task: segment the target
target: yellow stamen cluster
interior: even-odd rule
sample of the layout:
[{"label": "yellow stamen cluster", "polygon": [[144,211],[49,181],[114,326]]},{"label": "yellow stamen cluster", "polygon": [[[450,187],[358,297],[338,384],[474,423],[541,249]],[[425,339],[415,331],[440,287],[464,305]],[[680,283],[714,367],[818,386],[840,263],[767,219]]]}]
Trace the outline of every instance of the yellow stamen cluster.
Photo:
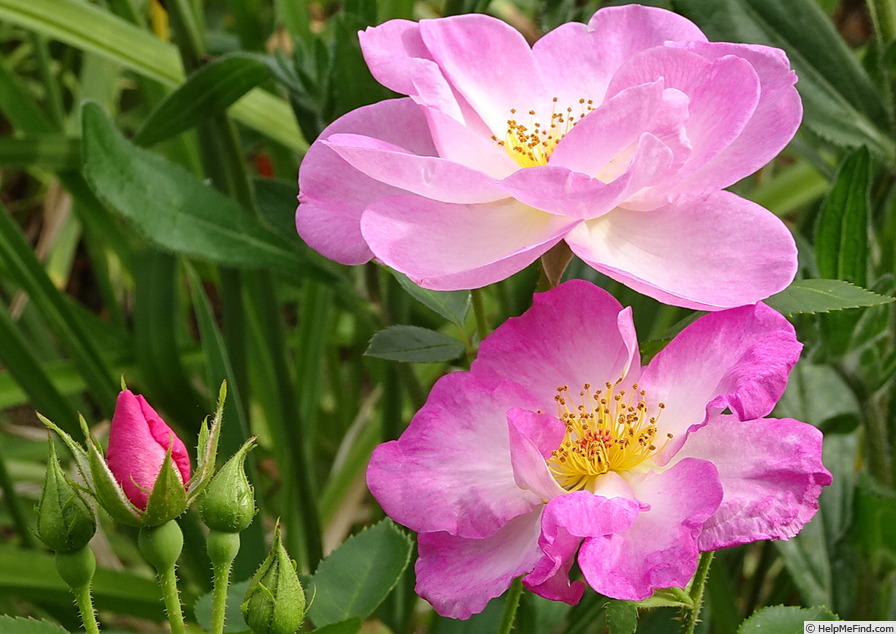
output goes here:
[{"label": "yellow stamen cluster", "polygon": [[507,121],[507,130],[504,141],[493,135],[492,139],[505,148],[509,155],[522,167],[528,167],[547,164],[551,154],[563,137],[583,118],[594,109],[593,100],[579,99],[580,113],[574,114],[572,106],[558,112],[557,107],[558,98],[554,97],[549,123],[540,121],[535,110],[528,110],[529,118],[528,125],[518,121],[516,109],[511,109],[511,116]]},{"label": "yellow stamen cluster", "polygon": [[[604,390],[592,391],[589,383],[579,392],[580,404],[574,404],[567,386],[558,387],[556,399],[559,417],[566,427],[566,434],[560,446],[546,462],[556,480],[565,490],[574,491],[589,487],[597,477],[610,471],[623,472],[635,467],[657,452],[657,422],[659,414],[650,417],[645,391],[634,383],[630,392],[618,388],[621,379],[614,384],[607,382]],[[660,402],[657,406],[660,411],[666,406]],[[674,436],[668,433],[666,442]]]}]

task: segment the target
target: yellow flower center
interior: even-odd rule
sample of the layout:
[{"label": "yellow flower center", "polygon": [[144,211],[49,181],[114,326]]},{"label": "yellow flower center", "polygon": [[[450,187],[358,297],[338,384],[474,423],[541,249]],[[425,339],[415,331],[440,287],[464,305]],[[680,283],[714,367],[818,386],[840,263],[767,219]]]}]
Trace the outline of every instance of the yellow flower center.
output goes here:
[{"label": "yellow flower center", "polygon": [[[657,422],[660,412],[651,417],[646,400],[646,392],[634,384],[630,392],[618,388],[621,379],[614,384],[607,382],[604,390],[592,390],[588,383],[579,394],[580,404],[574,403],[567,386],[558,387],[555,399],[558,409],[558,417],[566,426],[566,434],[560,445],[546,462],[558,484],[569,491],[577,491],[590,486],[600,476],[610,471],[623,472],[636,467],[663,447],[657,447]],[[660,411],[666,406],[660,402],[657,406]],[[674,434],[666,434],[667,442]]]},{"label": "yellow flower center", "polygon": [[558,98],[554,96],[552,110],[548,121],[541,120],[535,110],[528,110],[528,121],[524,124],[515,109],[510,110],[511,115],[507,122],[507,131],[503,141],[493,134],[492,139],[505,149],[510,157],[514,159],[522,168],[547,164],[553,151],[562,138],[583,118],[594,109],[593,100],[579,99],[580,113],[575,115],[572,107],[557,111]]}]

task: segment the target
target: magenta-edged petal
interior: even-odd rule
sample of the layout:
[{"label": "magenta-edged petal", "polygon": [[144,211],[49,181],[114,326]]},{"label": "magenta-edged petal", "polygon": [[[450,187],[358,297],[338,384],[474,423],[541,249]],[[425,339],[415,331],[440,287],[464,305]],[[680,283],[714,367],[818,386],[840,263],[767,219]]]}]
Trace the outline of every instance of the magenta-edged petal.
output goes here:
[{"label": "magenta-edged petal", "polygon": [[629,307],[625,309],[606,291],[583,280],[569,280],[549,292],[535,294],[532,307],[519,317],[508,319],[481,343],[478,356],[470,371],[483,380],[495,383],[510,379],[540,400],[545,413],[556,413],[555,395],[559,386],[568,385],[572,394],[577,394],[585,383],[601,387],[607,380],[612,382],[627,374],[630,380],[636,380],[640,370],[637,341]]},{"label": "magenta-edged petal", "polygon": [[544,554],[532,572],[524,578],[524,585],[534,592],[549,599],[575,603],[581,598],[582,588],[580,582],[570,583],[568,574],[576,552],[583,538],[600,538],[631,529],[642,508],[637,500],[622,498],[608,499],[583,490],[554,498],[546,505],[542,515],[542,528],[539,544]]},{"label": "magenta-edged petal", "polygon": [[468,539],[444,533],[421,533],[418,538],[419,558],[415,566],[417,581],[415,591],[432,604],[438,613],[451,618],[464,619],[482,611],[490,600],[499,596],[509,587],[513,579],[530,571],[542,554],[537,542],[540,531],[540,509],[510,520],[496,534],[484,539]]},{"label": "magenta-edged petal", "polygon": [[486,388],[469,373],[454,373],[443,377],[435,384],[425,405],[418,412],[399,440],[380,445],[373,453],[367,473],[368,487],[387,514],[398,522],[418,532],[444,531],[454,535],[478,539],[492,535],[511,518],[525,514],[542,502],[537,495],[519,488],[515,481],[511,462],[506,411],[514,407],[531,407],[532,399],[516,386],[506,383],[495,388]]},{"label": "magenta-edged petal", "polygon": [[832,482],[832,477],[822,463],[822,434],[816,427],[790,419],[761,419],[744,421],[726,415],[712,418],[707,424],[691,434],[675,459],[692,456],[710,461],[717,467],[724,493],[721,507],[705,522],[699,541],[700,550],[714,550],[765,539],[790,539],[816,514],[821,489]]},{"label": "magenta-edged petal", "polygon": [[406,274],[420,286],[436,290],[454,290],[480,287],[500,280],[524,268],[557,243],[577,221],[535,210],[511,199],[473,205],[450,204],[411,196],[394,196],[373,202],[362,217],[362,232],[371,249],[382,262]]},{"label": "magenta-edged petal", "polygon": [[543,500],[548,500],[566,493],[553,477],[546,463],[546,458],[550,457],[552,451],[559,447],[565,435],[565,427],[555,416],[514,408],[508,411],[507,416],[510,444],[509,448],[515,482],[522,489],[530,491]]},{"label": "magenta-edged petal", "polygon": [[571,23],[562,25],[547,34],[534,44],[533,53],[540,69],[548,92],[566,105],[576,105],[580,98],[591,99],[598,104],[602,102],[610,81],[617,70],[628,58],[643,50],[663,45],[669,41],[707,41],[702,32],[690,21],[671,12],[637,5],[628,6],[605,8],[595,13],[587,25]]},{"label": "magenta-edged petal", "polygon": [[575,218],[590,219],[598,217],[608,212],[634,194],[668,172],[673,160],[672,152],[664,143],[651,134],[644,133],[637,145],[637,149],[624,173],[610,183],[563,168],[550,165],[531,167],[517,172],[500,183],[500,187],[519,201],[547,212]]},{"label": "magenta-edged petal", "polygon": [[686,586],[696,570],[698,555],[698,538],[703,524],[718,508],[723,495],[717,471],[710,462],[689,458],[678,463],[668,471],[629,476],[630,481],[639,501],[649,504],[649,510],[640,513],[630,529],[607,536],[586,538],[580,548],[578,562],[587,582],[598,592],[612,598],[628,600],[642,600],[651,595],[655,589]]},{"label": "magenta-edged petal", "polygon": [[324,142],[351,166],[375,180],[411,193],[448,203],[468,203],[491,202],[507,196],[497,185],[495,181],[483,173],[460,164],[437,157],[421,156],[405,151],[394,145],[367,136],[346,134],[333,134]]},{"label": "magenta-edged petal", "polygon": [[441,157],[466,166],[498,179],[504,178],[521,168],[509,155],[489,134],[480,134],[473,128],[433,108],[426,108],[426,113],[429,123],[433,141]]},{"label": "magenta-edged petal", "polygon": [[483,120],[492,132],[500,138],[504,137],[512,108],[522,112],[540,108],[551,100],[543,88],[539,70],[535,64],[531,49],[521,34],[510,26],[495,18],[479,14],[468,14],[437,20],[425,20],[420,22],[420,34],[428,50],[454,88]]},{"label": "magenta-edged petal", "polygon": [[644,369],[640,382],[653,402],[664,402],[665,406],[659,421],[661,432],[674,434],[675,438],[660,454],[660,462],[667,461],[684,442],[686,432],[694,426],[703,424],[711,416],[729,408],[741,421],[761,418],[770,412],[785,389],[789,373],[798,359],[802,346],[796,339],[793,327],[783,316],[762,303],[705,315],[678,334]]},{"label": "magenta-edged petal", "polygon": [[802,106],[800,97],[795,87],[796,75],[790,68],[789,61],[782,50],[764,46],[728,43],[692,43],[686,48],[710,60],[715,60],[728,55],[734,55],[752,64],[760,82],[760,97],[756,108],[740,135],[709,163],[696,171],[683,177],[678,185],[680,191],[708,191],[729,186],[757,170],[777,155],[794,136],[802,118]]},{"label": "magenta-edged petal", "polygon": [[428,131],[426,119],[420,108],[409,99],[386,101],[360,108],[345,115],[326,128],[310,148],[303,160],[299,174],[299,206],[296,213],[296,226],[299,234],[307,244],[327,257],[343,264],[361,264],[371,259],[372,254],[360,231],[360,215],[370,203],[383,197],[398,194],[402,191],[366,176],[351,166],[323,142],[332,135],[345,133],[371,136],[415,154],[432,156],[436,153]]},{"label": "magenta-edged petal", "polygon": [[784,224],[767,210],[732,193],[721,191],[696,201],[673,203],[654,210],[642,212],[620,208],[576,227],[565,238],[573,252],[596,269],[640,292],[668,304],[713,311],[756,302],[784,289],[793,279],[797,266],[797,252],[792,236]]}]

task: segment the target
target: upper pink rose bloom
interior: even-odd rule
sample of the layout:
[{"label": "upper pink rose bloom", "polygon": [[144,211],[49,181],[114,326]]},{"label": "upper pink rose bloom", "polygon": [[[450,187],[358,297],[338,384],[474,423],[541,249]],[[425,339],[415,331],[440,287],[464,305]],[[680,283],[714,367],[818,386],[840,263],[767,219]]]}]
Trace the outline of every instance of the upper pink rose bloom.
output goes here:
[{"label": "upper pink rose bloom", "polygon": [[787,287],[796,272],[797,253],[791,234],[778,218],[760,206],[722,190],[765,165],[793,138],[803,112],[785,52],[765,46],[710,42],[694,24],[677,14],[657,8],[631,5],[598,10],[588,24],[568,23],[550,32],[530,47],[520,33],[501,21],[481,14],[413,22],[394,20],[360,33],[362,50],[373,76],[386,87],[409,96],[356,109],[330,125],[309,149],[299,173],[298,233],[312,248],[343,264],[361,264],[374,257],[429,289],[450,290],[480,287],[503,279],[529,265],[563,239],[578,257],[604,274],[662,302],[710,311],[754,303]]},{"label": "upper pink rose bloom", "polygon": [[609,597],[638,601],[657,589],[687,585],[696,569],[699,553],[763,539],[790,539],[816,512],[819,493],[832,479],[821,460],[822,436],[816,427],[790,419],[766,418],[781,395],[801,349],[790,323],[763,303],[706,315],[685,329],[643,368],[630,311],[599,287],[583,281],[571,281],[535,297],[533,308],[499,327],[484,340],[471,370],[442,376],[402,436],[375,449],[367,474],[369,488],[389,516],[420,534],[416,591],[444,615],[462,619],[480,611],[522,574],[524,586],[546,598],[574,603],[583,595],[584,583],[568,579],[575,561],[589,586]]},{"label": "upper pink rose bloom", "polygon": [[140,510],[146,510],[149,495],[157,479],[166,455],[170,448],[173,462],[184,483],[189,481],[191,471],[189,457],[185,445],[154,409],[150,406],[142,395],[136,395],[125,389],[118,396],[109,435],[109,443],[105,458],[109,468],[128,498]]}]

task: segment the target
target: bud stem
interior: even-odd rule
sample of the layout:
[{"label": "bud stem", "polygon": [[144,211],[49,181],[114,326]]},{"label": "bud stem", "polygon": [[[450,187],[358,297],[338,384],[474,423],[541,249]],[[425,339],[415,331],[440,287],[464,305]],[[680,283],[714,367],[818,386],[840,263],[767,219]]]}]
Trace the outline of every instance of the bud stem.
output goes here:
[{"label": "bud stem", "polygon": [[222,634],[224,629],[227,595],[232,562],[235,558],[240,548],[240,538],[239,533],[229,533],[211,530],[207,539],[207,550],[213,566],[213,578],[214,582],[212,619],[211,626],[211,634]]},{"label": "bud stem", "polygon": [[163,594],[168,619],[172,634],[186,634],[174,565],[183,547],[183,535],[179,526],[173,519],[164,524],[154,527],[144,527],[140,529],[138,540],[138,547],[142,555],[156,570],[158,583]]},{"label": "bud stem", "polygon": [[521,578],[516,578],[512,583],[506,597],[504,609],[501,622],[499,628],[499,634],[510,634],[513,627],[523,588]]},{"label": "bud stem", "polygon": [[85,546],[71,553],[57,553],[55,558],[57,569],[60,575],[74,593],[86,634],[99,634],[99,628],[94,609],[90,587],[95,569],[95,558],[89,547]]}]

